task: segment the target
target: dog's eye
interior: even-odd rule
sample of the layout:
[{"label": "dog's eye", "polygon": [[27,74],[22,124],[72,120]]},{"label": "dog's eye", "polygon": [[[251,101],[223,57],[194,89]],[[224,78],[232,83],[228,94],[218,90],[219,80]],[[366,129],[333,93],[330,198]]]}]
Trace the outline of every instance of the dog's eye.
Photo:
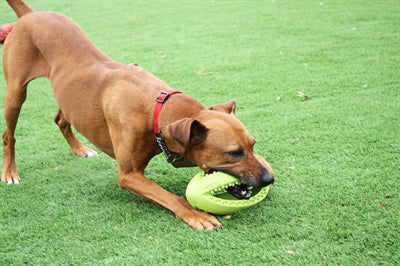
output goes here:
[{"label": "dog's eye", "polygon": [[243,149],[239,149],[239,150],[228,152],[229,156],[236,158],[240,158],[244,156],[244,151]]}]

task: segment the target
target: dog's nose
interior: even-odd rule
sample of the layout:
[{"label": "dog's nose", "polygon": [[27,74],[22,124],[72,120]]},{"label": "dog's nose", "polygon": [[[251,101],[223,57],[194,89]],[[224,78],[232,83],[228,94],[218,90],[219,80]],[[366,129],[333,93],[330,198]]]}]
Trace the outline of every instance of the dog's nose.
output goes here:
[{"label": "dog's nose", "polygon": [[267,171],[265,171],[262,176],[261,179],[261,186],[264,187],[270,185],[274,183],[274,176],[272,175]]}]

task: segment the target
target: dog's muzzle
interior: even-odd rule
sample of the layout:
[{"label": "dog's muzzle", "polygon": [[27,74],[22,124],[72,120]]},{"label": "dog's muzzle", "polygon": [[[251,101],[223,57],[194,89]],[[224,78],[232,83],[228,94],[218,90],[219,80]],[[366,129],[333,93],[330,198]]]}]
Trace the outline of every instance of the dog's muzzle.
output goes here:
[{"label": "dog's muzzle", "polygon": [[[252,196],[252,192],[253,188],[257,188],[259,189],[263,187],[265,187],[274,183],[274,175],[270,174],[265,168],[262,175],[260,178],[260,182],[254,186],[243,183],[237,185],[229,186],[229,187],[225,189],[232,195],[239,199],[248,199]],[[219,171],[237,177],[240,181],[241,179],[242,178],[231,171],[227,170],[221,170],[212,169],[207,173],[209,174],[215,171]]]}]

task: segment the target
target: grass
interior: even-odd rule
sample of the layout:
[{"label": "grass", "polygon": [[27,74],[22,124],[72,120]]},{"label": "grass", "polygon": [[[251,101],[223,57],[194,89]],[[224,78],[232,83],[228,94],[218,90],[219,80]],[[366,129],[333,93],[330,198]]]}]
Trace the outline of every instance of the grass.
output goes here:
[{"label": "grass", "polygon": [[[153,265],[167,264],[260,265],[338,264],[349,265],[394,265],[400,262],[399,190],[400,156],[400,32],[399,21],[400,5],[398,1],[98,1],[49,1],[27,0],[34,9],[59,11],[71,17],[81,25],[95,44],[118,62],[137,62],[177,89],[185,91],[207,105],[237,99],[237,115],[257,139],[256,151],[267,158],[275,169],[276,181],[265,201],[254,207],[232,215],[230,219],[219,218],[225,226],[217,232],[198,232],[188,227],[166,210],[118,188],[116,164],[102,152],[98,158],[84,159],[73,156],[52,120],[57,109],[48,81],[40,78],[31,84],[17,129],[17,165],[24,182],[15,186],[0,185],[0,265],[29,264],[122,265],[126,264]],[[147,176],[172,192],[183,196],[188,182],[198,169],[173,169],[158,155],[146,170]],[[15,15],[3,0],[0,4],[1,23],[15,21]],[[0,98],[4,97],[5,81],[0,80]],[[297,96],[299,91],[310,97],[305,100]],[[4,129],[4,119],[0,119],[0,127]]]}]

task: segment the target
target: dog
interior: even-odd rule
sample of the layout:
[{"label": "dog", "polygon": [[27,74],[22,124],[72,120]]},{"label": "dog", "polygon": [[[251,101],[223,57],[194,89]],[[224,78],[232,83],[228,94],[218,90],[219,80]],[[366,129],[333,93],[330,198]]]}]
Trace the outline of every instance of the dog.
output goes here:
[{"label": "dog", "polygon": [[6,0],[19,18],[5,41],[3,53],[3,64],[6,83],[5,102],[5,115],[6,127],[2,137],[3,141],[3,156],[2,181],[9,184],[18,184],[20,180],[15,161],[15,139],[14,135],[20,110],[26,98],[27,86],[30,81],[39,77],[49,78],[59,109],[55,117],[55,122],[75,155],[89,157],[97,155],[97,152],[85,146],[76,138],[71,129],[71,125],[99,149],[117,161],[118,169],[118,184],[120,188],[129,190],[139,196],[159,204],[171,211],[190,226],[199,230],[213,230],[222,225],[220,221],[210,214],[195,209],[184,199],[169,192],[148,179],[144,174],[144,170],[151,158],[163,152],[175,167],[184,167],[197,166],[207,173],[218,171],[226,172],[238,178],[247,185],[258,187],[268,186],[274,182],[274,173],[268,162],[262,157],[253,153],[254,139],[248,132],[245,127],[234,115],[236,104],[234,100],[207,108],[191,97],[173,89],[143,68],[135,64],[124,65],[116,62],[95,47],[78,25],[69,18],[59,13],[34,11],[21,0]]}]

